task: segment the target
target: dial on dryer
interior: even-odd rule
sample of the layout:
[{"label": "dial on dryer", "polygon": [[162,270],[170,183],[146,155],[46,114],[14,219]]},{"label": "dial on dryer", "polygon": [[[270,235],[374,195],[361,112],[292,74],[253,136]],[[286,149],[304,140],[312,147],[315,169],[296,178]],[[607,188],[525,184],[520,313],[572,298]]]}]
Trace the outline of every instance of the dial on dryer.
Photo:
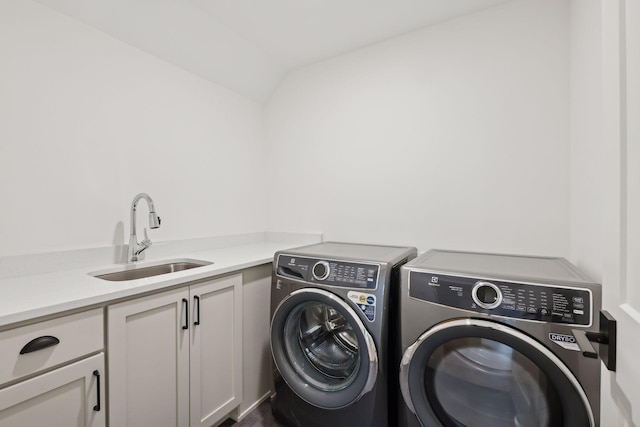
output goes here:
[{"label": "dial on dryer", "polygon": [[472,297],[475,303],[479,306],[486,309],[493,309],[499,306],[502,302],[502,293],[496,285],[490,282],[482,281],[477,281],[472,291]]},{"label": "dial on dryer", "polygon": [[324,261],[318,261],[313,267],[312,271],[313,277],[317,280],[325,280],[329,275],[330,271],[330,267],[328,262]]}]

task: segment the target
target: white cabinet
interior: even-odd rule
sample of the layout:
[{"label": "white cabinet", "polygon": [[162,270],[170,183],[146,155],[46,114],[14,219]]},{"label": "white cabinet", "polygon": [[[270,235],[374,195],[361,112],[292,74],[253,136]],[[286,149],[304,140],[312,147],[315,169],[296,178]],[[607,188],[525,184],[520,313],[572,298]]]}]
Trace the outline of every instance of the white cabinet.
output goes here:
[{"label": "white cabinet", "polygon": [[190,366],[190,388],[191,392],[190,407],[190,427],[209,426],[222,419],[242,401],[242,275],[237,275],[232,277],[191,286],[190,294],[194,307],[193,317],[199,324],[192,327],[191,331]]},{"label": "white cabinet", "polygon": [[210,426],[223,419],[242,400],[242,347],[241,343],[242,321],[242,274],[237,274],[118,304],[108,307],[107,343],[108,347],[109,401],[110,425],[119,427]]},{"label": "white cabinet", "polygon": [[272,394],[273,387],[272,362],[270,347],[270,297],[272,264],[268,264],[254,267],[243,272],[243,332],[242,336],[243,344],[243,398],[241,403],[233,414],[233,418],[237,420],[243,418]]},{"label": "white cabinet", "polygon": [[104,427],[106,419],[104,369],[104,342],[102,309],[98,309],[8,330],[0,332],[0,427],[71,427],[75,426],[92,427]]},{"label": "white cabinet", "polygon": [[187,426],[189,422],[188,404],[189,398],[189,343],[188,330],[182,330],[183,325],[188,324],[185,318],[188,309],[183,300],[188,301],[188,289],[181,289],[130,301],[108,307],[107,344],[108,355],[109,407],[109,418],[111,426]]},{"label": "white cabinet", "polygon": [[104,368],[104,359],[103,352],[99,354],[65,366],[0,390],[0,427],[101,427],[105,427],[104,388],[103,376]]}]

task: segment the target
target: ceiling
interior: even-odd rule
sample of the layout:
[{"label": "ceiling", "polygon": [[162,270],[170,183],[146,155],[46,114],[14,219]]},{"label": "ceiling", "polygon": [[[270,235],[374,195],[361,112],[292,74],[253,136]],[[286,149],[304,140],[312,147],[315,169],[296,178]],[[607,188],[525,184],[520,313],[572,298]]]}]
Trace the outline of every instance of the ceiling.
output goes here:
[{"label": "ceiling", "polygon": [[260,102],[265,102],[289,70],[462,15],[471,13],[510,0],[35,0],[173,64]]}]

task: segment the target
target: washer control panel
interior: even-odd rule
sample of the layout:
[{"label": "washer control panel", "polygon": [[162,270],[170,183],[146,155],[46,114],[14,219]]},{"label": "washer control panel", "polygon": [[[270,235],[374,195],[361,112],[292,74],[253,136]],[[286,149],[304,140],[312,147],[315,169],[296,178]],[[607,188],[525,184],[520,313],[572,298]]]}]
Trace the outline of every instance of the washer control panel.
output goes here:
[{"label": "washer control panel", "polygon": [[334,286],[354,288],[371,289],[376,289],[378,284],[380,267],[378,264],[341,261],[342,260],[321,259],[280,254],[278,258],[277,265],[276,274],[281,277]]},{"label": "washer control panel", "polygon": [[566,324],[572,324],[590,326],[592,315],[592,295],[588,289],[564,287],[545,284],[536,284],[498,281],[488,279],[443,275],[435,273],[418,271],[409,271],[409,296],[416,299],[456,308],[506,317]]}]

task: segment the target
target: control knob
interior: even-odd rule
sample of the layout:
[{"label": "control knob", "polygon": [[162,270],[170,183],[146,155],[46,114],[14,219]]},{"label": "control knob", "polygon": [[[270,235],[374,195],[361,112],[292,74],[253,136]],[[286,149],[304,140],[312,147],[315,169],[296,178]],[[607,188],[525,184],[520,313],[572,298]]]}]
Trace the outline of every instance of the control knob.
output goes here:
[{"label": "control knob", "polygon": [[320,261],[313,265],[312,272],[313,277],[317,280],[324,280],[329,276],[330,272],[330,267],[328,262],[324,261]]},{"label": "control knob", "polygon": [[493,309],[499,306],[502,302],[502,293],[496,285],[490,282],[484,281],[477,281],[472,290],[472,297],[474,302],[480,307],[486,309]]}]

